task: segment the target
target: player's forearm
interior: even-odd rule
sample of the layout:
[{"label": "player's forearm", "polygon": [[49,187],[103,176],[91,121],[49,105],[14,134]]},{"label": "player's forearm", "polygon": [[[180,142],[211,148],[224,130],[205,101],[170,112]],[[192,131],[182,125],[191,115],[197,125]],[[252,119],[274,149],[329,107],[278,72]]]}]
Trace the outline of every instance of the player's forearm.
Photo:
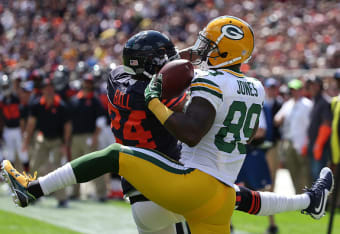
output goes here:
[{"label": "player's forearm", "polygon": [[176,137],[180,141],[185,143],[190,146],[194,146],[198,144],[204,135],[208,132],[212,125],[215,118],[215,110],[213,106],[206,100],[202,98],[194,97],[188,108],[185,113],[179,112],[174,113],[170,110],[163,104],[158,99],[154,100],[149,104],[149,108],[155,115],[170,133]]},{"label": "player's forearm", "polygon": [[182,59],[186,59],[190,61],[194,61],[200,57],[196,53],[192,51],[192,47],[187,47],[189,48],[182,49],[180,52],[179,50],[179,54]]},{"label": "player's forearm", "polygon": [[179,54],[182,59],[186,59],[190,61],[191,47],[190,47],[183,49],[179,51]]},{"label": "player's forearm", "polygon": [[194,138],[198,134],[193,134],[195,131],[193,125],[194,121],[191,121],[189,117],[188,119],[185,114],[180,112],[175,113],[167,107],[156,98],[149,102],[148,108],[153,112],[156,117],[165,127],[165,128],[179,140],[191,146],[196,144],[200,141]]},{"label": "player's forearm", "polygon": [[177,112],[176,112],[168,118],[164,125],[169,132],[173,135],[180,141],[186,144],[191,147],[197,145],[200,141],[202,137],[201,130],[198,126],[199,124],[196,123],[194,118],[188,117],[185,113]]}]

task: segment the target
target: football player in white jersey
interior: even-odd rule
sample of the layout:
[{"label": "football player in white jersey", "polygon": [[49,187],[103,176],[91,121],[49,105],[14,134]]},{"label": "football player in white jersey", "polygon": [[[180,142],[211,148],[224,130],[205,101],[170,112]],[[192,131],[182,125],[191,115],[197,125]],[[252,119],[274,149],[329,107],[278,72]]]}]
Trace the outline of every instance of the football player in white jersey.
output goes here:
[{"label": "football player in white jersey", "polygon": [[[183,215],[187,221],[193,234],[222,233],[229,233],[230,220],[235,204],[235,192],[233,185],[245,156],[245,144],[251,140],[257,128],[260,113],[264,97],[264,90],[260,82],[255,79],[244,76],[239,70],[241,63],[246,62],[251,56],[254,45],[254,37],[251,27],[245,22],[237,18],[229,16],[213,19],[201,33],[192,51],[198,55],[200,61],[205,62],[210,70],[194,78],[191,85],[192,99],[185,113],[173,112],[160,102],[161,90],[161,76],[154,76],[145,91],[145,100],[149,109],[170,132],[185,144],[182,153],[181,163],[177,163],[156,151],[134,147],[129,147],[118,144],[113,144],[105,149],[85,155],[38,179],[19,174],[8,161],[3,161],[3,172],[8,181],[13,192],[16,203],[22,207],[26,206],[40,196],[46,195],[68,185],[89,181],[105,173],[112,172],[121,174],[146,197],[172,212]],[[330,169],[324,168],[317,183],[312,187],[310,193],[318,195],[322,201],[315,211],[323,214],[325,209],[325,201],[333,186],[333,178]],[[308,210],[313,198],[305,194],[305,203],[303,209]]]}]

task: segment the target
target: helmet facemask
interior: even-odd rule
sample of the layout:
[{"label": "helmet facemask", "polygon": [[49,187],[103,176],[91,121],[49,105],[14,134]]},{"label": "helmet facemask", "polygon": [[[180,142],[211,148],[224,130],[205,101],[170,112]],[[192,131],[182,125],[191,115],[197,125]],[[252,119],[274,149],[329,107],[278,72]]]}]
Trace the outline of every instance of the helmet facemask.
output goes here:
[{"label": "helmet facemask", "polygon": [[[170,61],[172,61],[180,58],[177,48],[172,49],[174,50],[164,50],[162,49],[160,50],[152,52],[154,53],[146,52],[144,56],[132,56],[130,62],[131,66],[128,66],[124,65],[124,70],[128,73],[136,76],[143,75],[150,79],[151,79],[154,74],[158,73],[161,68],[167,63]],[[134,63],[138,64],[134,68],[133,63]]]},{"label": "helmet facemask", "polygon": [[[199,58],[191,62],[195,65],[201,65],[202,63],[206,63],[208,62],[208,58],[214,58],[226,56],[226,53],[221,54],[218,47],[217,43],[209,39],[204,35],[206,31],[201,31],[198,36],[197,40],[192,48],[192,54],[196,54]],[[217,52],[217,56],[211,56],[212,52]]]},{"label": "helmet facemask", "polygon": [[158,73],[161,68],[169,61],[168,55],[164,53],[164,54],[156,56],[150,56],[145,62],[144,66],[144,70],[142,73],[146,76],[151,79],[154,74]]},{"label": "helmet facemask", "polygon": [[180,58],[178,51],[179,50],[175,47],[172,48],[174,49],[162,49],[157,52],[156,51],[156,55],[150,57],[148,61],[146,62],[144,67],[145,69],[146,70],[142,73],[151,79],[154,74],[158,73],[165,64],[169,62]]}]

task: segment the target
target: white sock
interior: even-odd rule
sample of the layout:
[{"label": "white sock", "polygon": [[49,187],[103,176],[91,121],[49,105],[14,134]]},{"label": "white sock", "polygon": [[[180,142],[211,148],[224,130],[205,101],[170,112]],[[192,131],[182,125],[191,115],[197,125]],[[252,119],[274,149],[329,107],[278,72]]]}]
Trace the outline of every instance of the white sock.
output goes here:
[{"label": "white sock", "polygon": [[67,164],[44,176],[39,178],[39,183],[44,194],[45,195],[47,195],[53,192],[66,187],[73,184],[76,184],[76,178],[74,174],[73,170],[69,162]]},{"label": "white sock", "polygon": [[259,213],[256,215],[263,216],[273,215],[275,214],[288,211],[293,211],[306,209],[309,206],[310,202],[310,198],[308,194],[292,195],[286,196],[288,195],[282,195],[271,192],[258,192],[260,193],[261,201],[261,207]]}]

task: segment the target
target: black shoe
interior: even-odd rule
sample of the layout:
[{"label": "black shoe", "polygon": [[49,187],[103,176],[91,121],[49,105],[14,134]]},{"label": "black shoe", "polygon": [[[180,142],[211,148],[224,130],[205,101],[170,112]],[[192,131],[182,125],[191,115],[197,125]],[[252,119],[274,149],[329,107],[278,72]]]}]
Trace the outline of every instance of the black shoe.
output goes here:
[{"label": "black shoe", "polygon": [[314,218],[315,219],[319,219],[325,215],[325,211],[326,207],[327,199],[329,195],[332,191],[334,186],[334,180],[332,171],[327,167],[324,167],[321,171],[319,177],[310,189],[306,189],[306,193],[309,195],[310,199],[310,204],[308,208],[303,210],[302,211],[303,214],[307,214]]},{"label": "black shoe", "polygon": [[273,225],[272,225],[270,226],[269,226],[266,233],[269,234],[275,234],[279,233],[279,230],[277,226]]}]

